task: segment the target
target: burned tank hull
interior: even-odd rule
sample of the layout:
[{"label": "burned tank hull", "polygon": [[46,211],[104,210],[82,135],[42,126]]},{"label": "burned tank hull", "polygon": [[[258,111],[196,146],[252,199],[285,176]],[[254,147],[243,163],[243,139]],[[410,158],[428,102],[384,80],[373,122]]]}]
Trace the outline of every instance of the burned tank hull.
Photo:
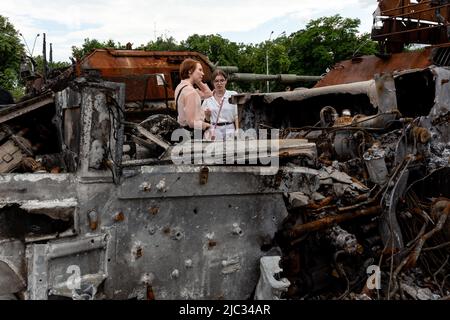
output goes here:
[{"label": "burned tank hull", "polygon": [[[28,270],[17,271],[17,276],[28,299],[45,299],[63,296],[76,299],[80,296],[90,294],[90,298],[121,299],[147,299],[147,291],[151,290],[155,299],[250,299],[258,278],[258,262],[271,243],[274,234],[287,215],[282,195],[271,192],[254,196],[255,188],[258,183],[258,175],[250,171],[238,175],[227,174],[226,169],[211,173],[209,178],[212,188],[190,195],[183,188],[198,189],[198,171],[162,167],[155,170],[140,168],[139,177],[125,180],[122,186],[77,183],[74,176],[63,176],[54,181],[54,177],[45,176],[21,177],[20,182],[16,182],[18,176],[11,176],[13,183],[9,182],[9,188],[26,188],[29,200],[10,200],[8,205],[21,203],[20,209],[14,210],[15,214],[42,215],[51,214],[56,221],[64,217],[51,213],[63,209],[71,222],[68,233],[49,234],[26,239],[26,251],[5,252],[7,257],[22,255],[22,264],[28,265]],[[157,191],[140,191],[139,186],[144,181],[158,183],[163,178],[172,187],[163,194]],[[72,189],[69,200],[41,195],[39,190],[49,189],[53,186],[59,189]],[[71,290],[78,283],[74,282],[74,270],[80,273],[80,286],[78,290]],[[242,183],[242,189],[231,190],[227,185],[236,184],[236,176]],[[11,292],[18,292],[11,278],[7,278]],[[46,200],[48,208],[34,208],[33,203],[39,202],[41,207],[45,207]],[[297,173],[308,177],[312,173]]]},{"label": "burned tank hull", "polygon": [[[284,192],[312,190],[319,185],[315,170],[304,168],[286,168],[281,177],[273,173],[268,175],[259,167],[212,167],[197,165],[184,166],[168,165],[121,167],[124,136],[124,126],[121,117],[125,103],[124,85],[106,82],[80,81],[56,95],[54,105],[59,120],[57,124],[65,166],[67,173],[10,173],[1,175],[0,182],[2,228],[0,232],[2,252],[0,259],[3,265],[0,276],[0,294],[19,293],[26,299],[46,299],[58,297],[67,297],[75,299],[146,299],[150,297],[158,299],[246,299],[251,297],[258,279],[258,261],[273,247],[272,238],[287,215],[283,196]],[[110,159],[110,164],[99,160]],[[299,181],[309,181],[303,186]]]}]

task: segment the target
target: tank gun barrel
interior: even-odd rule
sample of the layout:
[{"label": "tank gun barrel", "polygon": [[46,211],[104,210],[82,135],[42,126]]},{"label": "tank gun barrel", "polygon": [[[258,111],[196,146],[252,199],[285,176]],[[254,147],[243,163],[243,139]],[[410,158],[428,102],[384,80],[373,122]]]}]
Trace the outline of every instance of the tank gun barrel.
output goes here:
[{"label": "tank gun barrel", "polygon": [[207,60],[206,62],[209,66],[212,71],[217,70],[215,69],[220,69],[227,73],[228,74],[237,73],[239,70],[237,66],[220,66],[211,62],[212,61]]},{"label": "tank gun barrel", "polygon": [[258,81],[276,81],[287,84],[299,82],[303,81],[310,82],[316,82],[322,79],[322,76],[307,76],[303,75],[285,74],[269,75],[249,73],[230,73],[230,80],[233,81],[251,82]]},{"label": "tank gun barrel", "polygon": [[300,82],[317,82],[321,80],[323,76],[312,76],[289,74],[284,74],[268,75],[264,74],[244,73],[239,73],[239,70],[237,66],[219,66],[209,61],[207,62],[213,72],[215,69],[220,69],[229,74],[230,81],[250,82],[263,81],[276,81],[284,84],[288,84]]}]

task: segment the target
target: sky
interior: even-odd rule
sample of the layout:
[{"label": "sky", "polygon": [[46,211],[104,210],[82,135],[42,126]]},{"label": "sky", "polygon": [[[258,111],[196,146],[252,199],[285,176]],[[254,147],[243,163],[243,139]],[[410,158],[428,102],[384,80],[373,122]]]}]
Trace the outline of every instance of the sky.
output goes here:
[{"label": "sky", "polygon": [[234,0],[222,1],[192,0],[188,1],[162,0],[36,0],[0,0],[0,15],[6,16],[24,37],[31,52],[35,43],[34,56],[42,53],[42,34],[46,33],[48,43],[53,43],[54,61],[69,61],[72,46],[81,46],[85,38],[103,41],[112,39],[123,44],[131,42],[135,48],[160,36],[167,37],[172,36],[179,42],[194,34],[218,34],[232,41],[240,43],[258,43],[269,39],[273,30],[272,40],[284,32],[288,35],[303,28],[311,19],[338,14],[344,17],[361,19],[360,32],[370,32],[372,23],[372,15],[377,5],[377,0],[331,0],[327,1],[311,0],[250,0],[242,1]]}]

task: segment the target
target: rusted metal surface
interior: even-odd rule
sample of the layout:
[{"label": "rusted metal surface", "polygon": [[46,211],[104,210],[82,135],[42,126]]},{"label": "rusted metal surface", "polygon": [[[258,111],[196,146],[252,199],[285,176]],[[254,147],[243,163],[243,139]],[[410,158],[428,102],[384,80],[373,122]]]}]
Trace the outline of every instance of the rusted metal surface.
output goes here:
[{"label": "rusted metal surface", "polygon": [[[202,65],[205,75],[205,80],[209,80],[212,73],[210,63],[207,57],[199,53],[194,52],[182,51],[171,52],[169,51],[148,51],[126,50],[113,50],[97,49],[83,59],[77,66],[76,74],[79,76],[94,70],[98,72],[103,79],[115,82],[121,82],[126,84],[126,102],[150,100],[151,101],[165,100],[167,98],[173,100],[175,87],[180,83],[179,71],[180,65],[184,59],[191,58],[198,60]],[[163,74],[167,89],[167,95],[165,86],[158,74]]]},{"label": "rusted metal surface", "polygon": [[397,52],[401,52],[405,44],[415,43],[428,44],[436,44],[447,43],[449,40],[450,30],[448,26],[450,13],[450,3],[446,0],[418,1],[404,0],[400,1],[394,0],[380,0],[378,8],[374,15],[374,25],[372,31],[372,39],[379,41],[384,50],[391,53]]},{"label": "rusted metal surface", "polygon": [[191,58],[198,60],[202,65],[205,74],[204,80],[209,82],[213,70],[219,68],[230,74],[230,81],[238,81],[249,82],[270,80],[282,83],[297,83],[301,81],[316,82],[322,78],[318,76],[304,76],[289,74],[268,75],[245,73],[238,73],[238,68],[231,66],[216,66],[205,56],[197,52],[181,51],[149,51],[97,49],[85,57],[76,65],[76,76],[91,75],[99,76],[104,80],[126,83],[126,102],[138,102],[145,106],[146,102],[153,102],[152,107],[156,108],[154,102],[165,101],[166,107],[173,106],[170,101],[174,99],[174,90],[180,81],[179,68],[184,59]]},{"label": "rusted metal surface", "polygon": [[[404,0],[400,1],[396,0],[380,0],[379,3],[379,7],[381,11],[381,15],[385,16],[398,17],[406,17],[423,20],[435,21],[435,14],[434,9],[439,8],[448,7],[446,1],[434,1],[426,0],[418,1]],[[443,15],[447,14],[446,10],[443,10]],[[431,4],[435,2],[435,5]],[[438,3],[442,2],[442,4]]]},{"label": "rusted metal surface", "polygon": [[[438,47],[429,47],[421,51],[406,52],[393,54],[389,58],[385,59],[375,56],[364,56],[340,62],[333,66],[330,72],[325,75],[323,79],[318,82],[315,87],[323,87],[340,84],[344,84],[369,80],[373,78],[375,74],[389,73],[398,72],[406,70],[424,69],[434,64],[433,58],[439,49],[450,49],[450,44],[446,44]],[[450,63],[450,61],[445,60],[446,63]]]}]

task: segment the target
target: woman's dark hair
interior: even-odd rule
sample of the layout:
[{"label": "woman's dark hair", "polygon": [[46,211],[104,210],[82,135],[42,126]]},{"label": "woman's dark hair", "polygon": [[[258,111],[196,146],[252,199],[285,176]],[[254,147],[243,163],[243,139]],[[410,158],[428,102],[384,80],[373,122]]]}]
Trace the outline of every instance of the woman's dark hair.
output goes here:
[{"label": "woman's dark hair", "polygon": [[190,72],[194,72],[197,66],[200,62],[196,60],[188,58],[183,61],[180,66],[180,76],[182,80],[188,79],[189,78],[189,74]]},{"label": "woman's dark hair", "polygon": [[215,69],[213,73],[212,74],[211,81],[213,82],[216,78],[216,77],[220,75],[224,77],[227,81],[228,80],[228,76],[226,72],[220,69]]}]

